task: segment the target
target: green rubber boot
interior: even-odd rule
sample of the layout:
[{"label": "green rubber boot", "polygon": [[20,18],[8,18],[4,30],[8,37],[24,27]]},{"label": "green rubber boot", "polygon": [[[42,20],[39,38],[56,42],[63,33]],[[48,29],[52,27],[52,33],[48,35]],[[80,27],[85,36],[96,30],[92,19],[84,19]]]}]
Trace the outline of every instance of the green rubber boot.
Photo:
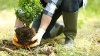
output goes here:
[{"label": "green rubber boot", "polygon": [[74,39],[77,33],[77,22],[78,12],[71,13],[65,12],[63,12],[63,19],[65,27],[64,30],[64,35],[66,36],[65,39],[65,45],[63,46],[68,47],[74,47],[75,46]]}]

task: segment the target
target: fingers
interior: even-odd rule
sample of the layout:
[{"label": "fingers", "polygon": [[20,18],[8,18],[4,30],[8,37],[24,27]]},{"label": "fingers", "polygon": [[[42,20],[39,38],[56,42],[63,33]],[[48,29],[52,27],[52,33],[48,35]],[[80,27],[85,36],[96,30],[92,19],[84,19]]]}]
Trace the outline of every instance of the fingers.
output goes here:
[{"label": "fingers", "polygon": [[40,44],[42,36],[41,37],[41,33],[37,33],[31,40],[32,42],[37,41],[33,44],[29,46],[31,47],[34,47]]},{"label": "fingers", "polygon": [[40,43],[37,38],[37,41],[33,44],[27,46],[28,48],[33,47],[34,47],[40,44]]},{"label": "fingers", "polygon": [[17,43],[18,41],[17,36],[16,38],[16,33],[14,33],[14,37],[12,42],[14,42],[12,43],[18,47],[22,47],[23,46]]},{"label": "fingers", "polygon": [[12,39],[16,39],[14,40],[18,42],[18,40],[16,36],[16,32],[14,35],[14,38]]},{"label": "fingers", "polygon": [[32,42],[38,39],[38,35],[35,35],[31,40]]},{"label": "fingers", "polygon": [[29,48],[30,47],[34,47],[38,45],[38,43],[36,43],[26,46]]},{"label": "fingers", "polygon": [[38,37],[33,37],[31,40],[32,42],[38,39],[36,38]]},{"label": "fingers", "polygon": [[22,47],[22,45],[18,44],[14,38],[13,40],[13,44],[17,46],[18,47]]}]

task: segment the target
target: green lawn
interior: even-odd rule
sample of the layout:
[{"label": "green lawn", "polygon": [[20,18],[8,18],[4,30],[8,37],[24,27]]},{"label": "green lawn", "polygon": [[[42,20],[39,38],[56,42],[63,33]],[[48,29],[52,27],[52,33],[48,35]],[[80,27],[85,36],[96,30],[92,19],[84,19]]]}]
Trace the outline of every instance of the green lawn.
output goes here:
[{"label": "green lawn", "polygon": [[[100,10],[99,6],[100,4],[100,0],[87,0],[89,1],[87,6],[86,9],[82,9],[82,7],[79,11],[78,26],[78,32],[76,37],[75,40],[76,45],[75,48],[69,49],[69,50],[64,48],[63,45],[64,41],[64,37],[63,33],[60,35],[52,39],[42,40],[42,44],[40,46],[33,48],[29,49],[29,50],[21,48],[19,48],[13,45],[11,41],[12,41],[14,31],[12,30],[14,30],[13,26],[14,28],[14,23],[16,18],[14,13],[14,9],[11,7],[15,6],[16,4],[16,2],[15,1],[17,1],[17,0],[13,1],[14,2],[15,2],[14,5],[13,5],[12,1],[13,0],[9,0],[9,4],[8,2],[4,3],[6,2],[3,2],[7,0],[0,0],[0,7],[2,8],[1,6],[5,3],[7,7],[6,7],[5,11],[4,9],[1,9],[0,14],[0,56],[46,56],[48,55],[55,56],[53,55],[58,56],[100,56]],[[10,7],[9,8],[9,9],[6,8]]]}]

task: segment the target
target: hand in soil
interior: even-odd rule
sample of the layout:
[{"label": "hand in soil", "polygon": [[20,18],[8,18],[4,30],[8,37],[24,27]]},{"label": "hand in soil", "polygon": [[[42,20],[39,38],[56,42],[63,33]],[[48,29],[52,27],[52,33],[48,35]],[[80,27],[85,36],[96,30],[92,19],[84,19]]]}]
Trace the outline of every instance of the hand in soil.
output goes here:
[{"label": "hand in soil", "polygon": [[42,38],[41,33],[37,33],[31,40],[33,41],[37,41],[32,45],[34,47],[38,45],[40,45],[41,39]]},{"label": "hand in soil", "polygon": [[43,28],[39,28],[37,34],[30,40],[35,41],[36,41],[33,46],[33,47],[39,45],[40,45],[41,40],[43,35],[44,35],[45,31]]}]

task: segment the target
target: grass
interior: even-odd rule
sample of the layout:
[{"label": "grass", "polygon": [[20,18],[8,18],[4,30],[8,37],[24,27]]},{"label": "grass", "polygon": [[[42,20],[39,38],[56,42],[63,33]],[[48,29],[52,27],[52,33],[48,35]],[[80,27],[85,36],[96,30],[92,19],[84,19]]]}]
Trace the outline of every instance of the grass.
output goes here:
[{"label": "grass", "polygon": [[[19,48],[15,50],[12,52],[8,52],[4,50],[5,51],[0,51],[1,55],[0,53],[0,56],[4,56],[2,55],[7,56],[33,56],[31,55],[36,56],[47,56],[43,53],[45,52],[46,53],[49,45],[55,46],[54,47],[56,51],[55,52],[56,54],[54,55],[59,56],[63,56],[61,55],[66,56],[99,56],[100,54],[100,50],[99,46],[100,48],[100,43],[96,41],[99,41],[100,39],[100,34],[99,36],[100,30],[100,20],[98,18],[100,17],[96,17],[94,16],[89,18],[88,17],[84,17],[88,20],[82,19],[81,19],[83,22],[81,28],[78,29],[78,33],[75,40],[76,46],[76,47],[69,50],[67,50],[62,46],[64,42],[64,36],[62,33],[61,35],[54,38],[55,39],[42,40],[43,45],[44,44],[43,46],[39,46],[35,48],[30,49],[32,50],[28,50],[21,48]],[[3,44],[2,46],[5,46],[3,43],[2,41],[4,40],[8,40],[11,41],[13,37],[14,23],[16,18],[14,14],[14,10],[10,10],[6,11],[5,10],[1,12],[0,13],[0,25],[2,25],[2,27],[0,27],[0,44]],[[7,45],[6,48],[8,48]],[[82,13],[81,11],[80,14]],[[92,17],[92,21],[91,19]]]},{"label": "grass", "polygon": [[18,0],[13,0],[15,1],[10,0],[6,1],[8,0],[0,0],[0,10],[9,9],[17,7],[17,4]]},{"label": "grass", "polygon": [[[21,48],[18,48],[14,46],[10,47],[11,46],[7,44],[8,42],[6,44],[2,42],[4,41],[2,40],[5,40],[12,41],[14,30],[13,32],[14,28],[14,25],[16,17],[15,16],[14,11],[13,9],[9,10],[4,10],[0,11],[0,56],[47,56],[51,51],[52,53],[52,55],[50,56],[55,56],[53,55],[58,56],[100,56],[100,16],[99,16],[100,14],[98,6],[99,2],[96,1],[98,0],[93,0],[93,2],[91,2],[91,4],[90,3],[89,1],[90,7],[88,4],[86,10],[80,9],[78,21],[78,32],[76,37],[75,39],[75,43],[77,45],[73,48],[69,50],[64,48],[63,46],[64,40],[64,35],[62,34],[58,36],[53,39],[42,40],[42,45],[39,46],[34,48],[29,49],[29,50]],[[94,6],[90,5],[92,4],[96,5],[95,6],[95,8],[93,9]],[[4,50],[1,50],[1,48],[4,48]],[[12,49],[15,48],[17,49]],[[2,1],[4,0],[0,0]],[[90,1],[92,0],[88,0]],[[49,48],[49,52],[48,50]]]}]

